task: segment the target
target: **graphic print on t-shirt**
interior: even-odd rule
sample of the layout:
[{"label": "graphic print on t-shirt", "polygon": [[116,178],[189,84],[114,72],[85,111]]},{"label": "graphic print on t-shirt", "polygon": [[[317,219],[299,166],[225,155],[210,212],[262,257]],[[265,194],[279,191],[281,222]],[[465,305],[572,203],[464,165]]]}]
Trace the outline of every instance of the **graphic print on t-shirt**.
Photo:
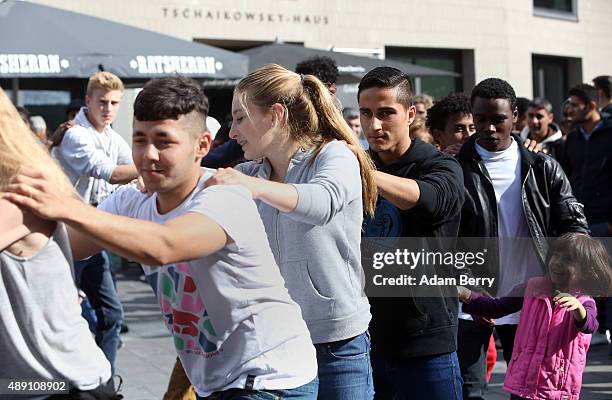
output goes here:
[{"label": "graphic print on t-shirt", "polygon": [[146,273],[147,279],[155,293],[163,315],[165,324],[172,333],[176,350],[180,352],[205,355],[210,357],[216,355],[218,349],[215,343],[217,334],[203,302],[201,294],[189,272],[187,263],[178,263],[178,264],[161,267],[150,267]]},{"label": "graphic print on t-shirt", "polygon": [[380,198],[376,207],[374,216],[371,218],[367,218],[364,222],[365,237],[376,237],[381,238],[396,237],[400,237],[402,232],[402,219],[398,208],[386,199]]}]

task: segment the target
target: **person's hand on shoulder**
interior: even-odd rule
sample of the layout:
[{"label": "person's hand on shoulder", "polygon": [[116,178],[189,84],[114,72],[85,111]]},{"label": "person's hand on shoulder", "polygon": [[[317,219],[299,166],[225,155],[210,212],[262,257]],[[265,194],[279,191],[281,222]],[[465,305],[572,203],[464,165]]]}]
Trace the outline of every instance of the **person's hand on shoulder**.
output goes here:
[{"label": "person's hand on shoulder", "polygon": [[0,194],[0,199],[5,199],[20,207],[33,213],[41,218],[51,220],[60,220],[69,216],[75,208],[84,204],[81,200],[76,197],[67,196],[51,183],[44,171],[33,168],[23,168],[17,176],[4,188],[4,192]]},{"label": "person's hand on shoulder", "polygon": [[50,142],[51,142],[50,146],[51,148],[55,147],[60,146],[65,134],[67,130],[75,126],[76,122],[73,120],[69,120],[60,124],[56,129],[51,136]]},{"label": "person's hand on shoulder", "polygon": [[464,143],[458,143],[448,146],[442,150],[443,153],[448,154],[452,156],[456,156],[459,152],[463,144]]},{"label": "person's hand on shoulder", "polygon": [[524,147],[528,150],[533,153],[537,153],[542,152],[545,154],[547,153],[543,150],[543,146],[535,141],[528,138],[526,138],[524,143]]},{"label": "person's hand on shoulder", "polygon": [[216,173],[205,182],[205,187],[208,187],[216,185],[241,185],[251,192],[253,198],[257,198],[258,196],[261,179],[249,176],[232,168],[219,168]]}]

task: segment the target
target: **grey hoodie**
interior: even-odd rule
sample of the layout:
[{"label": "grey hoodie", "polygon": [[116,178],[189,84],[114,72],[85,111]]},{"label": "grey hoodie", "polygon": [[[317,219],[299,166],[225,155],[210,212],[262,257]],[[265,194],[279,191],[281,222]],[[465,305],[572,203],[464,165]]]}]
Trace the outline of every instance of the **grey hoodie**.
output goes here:
[{"label": "grey hoodie", "polygon": [[[309,329],[313,343],[325,343],[351,338],[366,331],[371,317],[368,300],[363,290],[365,282],[360,259],[360,245],[363,214],[361,181],[358,161],[354,155],[343,143],[332,141],[323,148],[313,161],[312,151],[299,150],[290,161],[285,181],[297,189],[299,197],[296,209],[289,213],[283,213],[261,201],[257,201],[258,209],[264,224],[271,248],[290,295],[301,307],[303,316]],[[236,169],[246,174],[269,180],[271,167],[267,160],[249,162],[238,165]]]}]

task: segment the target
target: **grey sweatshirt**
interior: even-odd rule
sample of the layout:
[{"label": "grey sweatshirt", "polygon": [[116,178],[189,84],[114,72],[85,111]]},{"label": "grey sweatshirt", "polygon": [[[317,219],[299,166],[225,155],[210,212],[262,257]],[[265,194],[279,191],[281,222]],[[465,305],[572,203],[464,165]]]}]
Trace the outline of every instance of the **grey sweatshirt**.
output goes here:
[{"label": "grey sweatshirt", "polygon": [[[345,145],[337,141],[332,141],[325,146],[313,161],[312,151],[299,150],[290,161],[285,181],[297,189],[299,198],[296,209],[289,213],[283,213],[261,201],[256,202],[264,224],[271,248],[290,295],[300,305],[304,319],[309,329],[313,343],[325,343],[351,338],[366,331],[371,317],[368,300],[363,290],[365,282],[361,265],[360,246],[363,212],[360,171],[357,159]],[[267,160],[249,162],[238,165],[236,169],[246,174],[269,180],[272,168]]]}]

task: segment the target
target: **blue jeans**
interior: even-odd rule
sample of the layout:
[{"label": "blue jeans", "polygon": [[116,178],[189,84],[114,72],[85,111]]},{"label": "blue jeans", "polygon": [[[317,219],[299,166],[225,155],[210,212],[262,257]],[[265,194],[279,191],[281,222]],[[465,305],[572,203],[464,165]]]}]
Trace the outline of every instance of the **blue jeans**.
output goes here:
[{"label": "blue jeans", "polygon": [[123,317],[123,310],[111,274],[110,263],[106,254],[102,252],[87,259],[75,263],[76,284],[85,292],[92,307],[95,311],[96,319],[95,339],[97,344],[102,350],[111,365],[111,371],[114,377],[116,352],[119,341],[119,334]]},{"label": "blue jeans", "polygon": [[462,400],[462,380],[456,352],[441,355],[398,359],[391,359],[377,355],[375,351],[372,356],[372,361],[375,391],[375,399],[385,400],[390,399],[398,400],[415,399],[440,400]]},{"label": "blue jeans", "polygon": [[206,397],[195,396],[197,400],[281,400],[285,399],[296,400],[314,400],[317,398],[318,386],[318,379],[316,378],[309,383],[294,389],[270,390],[258,390],[236,389],[231,389],[219,392],[216,392]]},{"label": "blue jeans", "polygon": [[318,365],[319,393],[318,399],[325,400],[331,399],[336,400],[372,400],[374,393],[370,353],[370,347],[371,343],[368,331],[355,337],[335,342],[315,344]]},{"label": "blue jeans", "polygon": [[85,297],[81,303],[81,307],[82,315],[88,323],[90,330],[94,335],[96,331],[97,319],[96,314],[87,297]]}]

